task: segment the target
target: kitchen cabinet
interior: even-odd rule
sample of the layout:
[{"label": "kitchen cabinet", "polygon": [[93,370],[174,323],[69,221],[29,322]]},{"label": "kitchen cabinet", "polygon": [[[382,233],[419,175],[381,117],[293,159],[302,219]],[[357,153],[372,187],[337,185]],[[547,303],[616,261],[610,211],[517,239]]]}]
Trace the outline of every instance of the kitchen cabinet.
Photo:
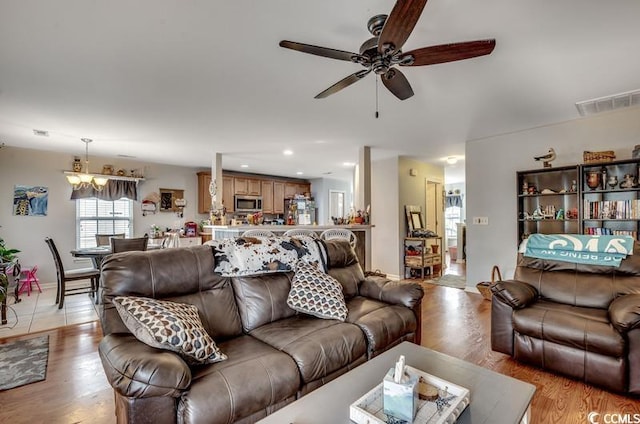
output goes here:
[{"label": "kitchen cabinet", "polygon": [[234,195],[246,195],[261,196],[261,180],[241,177],[234,177]]},{"label": "kitchen cabinet", "polygon": [[580,196],[577,185],[578,177],[578,166],[567,166],[569,167],[547,168],[528,171],[521,171],[517,173],[518,225],[518,243],[533,233],[549,234],[570,233],[577,234],[581,232],[579,221]]},{"label": "kitchen cabinet", "polygon": [[430,237],[424,238],[408,237],[404,239],[404,257],[405,277],[412,278],[419,277],[423,280],[427,274],[431,278],[442,275],[443,252],[442,245],[442,237]]},{"label": "kitchen cabinet", "polygon": [[296,183],[285,183],[284,198],[289,199],[294,198],[296,194],[303,195],[301,194],[310,193],[310,184]]},{"label": "kitchen cabinet", "polygon": [[285,188],[285,183],[276,181],[273,181],[273,214],[284,214]]},{"label": "kitchen cabinet", "polygon": [[197,172],[198,182],[198,206],[197,206],[199,214],[209,214],[211,207],[211,196],[209,191],[209,187],[212,180],[211,173],[209,172]]},{"label": "kitchen cabinet", "polygon": [[234,212],[234,178],[232,177],[223,176],[222,181],[223,179],[222,190],[222,203],[225,208],[227,212]]},{"label": "kitchen cabinet", "polygon": [[202,243],[202,239],[199,235],[195,237],[180,237],[179,239],[179,243],[178,247],[185,247],[201,245]]},{"label": "kitchen cabinet", "polygon": [[262,203],[263,213],[273,213],[274,205],[274,185],[273,181],[263,180],[261,183]]}]

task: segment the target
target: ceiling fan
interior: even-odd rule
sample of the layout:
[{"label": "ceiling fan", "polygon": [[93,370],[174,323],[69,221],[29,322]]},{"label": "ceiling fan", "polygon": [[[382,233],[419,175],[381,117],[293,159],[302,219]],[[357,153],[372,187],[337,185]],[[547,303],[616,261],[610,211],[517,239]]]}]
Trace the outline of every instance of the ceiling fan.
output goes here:
[{"label": "ceiling fan", "polygon": [[490,54],[495,47],[495,39],[490,39],[431,46],[405,52],[401,50],[416,24],[428,0],[398,0],[389,15],[376,15],[368,21],[367,28],[373,36],[362,44],[359,53],[345,51],[284,40],[278,44],[282,47],[319,56],[361,64],[365,69],[351,74],[315,96],[316,99],[325,98],[353,84],[372,72],[380,76],[384,86],[402,101],[414,95],[406,76],[394,66],[420,66],[457,61]]}]

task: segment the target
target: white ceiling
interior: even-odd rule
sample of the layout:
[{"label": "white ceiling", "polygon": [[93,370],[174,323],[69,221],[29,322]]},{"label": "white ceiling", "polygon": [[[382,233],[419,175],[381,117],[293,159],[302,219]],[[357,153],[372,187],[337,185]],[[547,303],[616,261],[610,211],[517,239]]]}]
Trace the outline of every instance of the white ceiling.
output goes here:
[{"label": "white ceiling", "polygon": [[[345,173],[343,162],[356,162],[359,146],[372,145],[374,156],[404,154],[429,162],[451,155],[463,155],[465,141],[579,118],[574,102],[640,88],[640,24],[640,2],[633,0],[565,0],[561,1],[465,0],[430,0],[403,50],[444,43],[489,38],[498,40],[491,55],[460,62],[403,69],[416,95],[401,102],[379,85],[379,119],[375,119],[376,83],[373,75],[322,101],[313,96],[358,69],[359,65],[304,54],[278,47],[282,39],[357,52],[361,43],[370,37],[365,24],[372,15],[391,12],[393,0],[245,0],[223,1],[199,0],[0,0],[0,141],[7,145],[83,154],[82,136],[94,139],[89,154],[114,157],[125,155],[152,162],[208,167],[215,151],[223,154],[223,168],[240,170],[241,163],[250,165],[244,171],[295,176],[301,170],[307,178]],[[49,130],[49,138],[34,137],[32,129]],[[292,157],[282,157],[283,149],[294,150]]]}]

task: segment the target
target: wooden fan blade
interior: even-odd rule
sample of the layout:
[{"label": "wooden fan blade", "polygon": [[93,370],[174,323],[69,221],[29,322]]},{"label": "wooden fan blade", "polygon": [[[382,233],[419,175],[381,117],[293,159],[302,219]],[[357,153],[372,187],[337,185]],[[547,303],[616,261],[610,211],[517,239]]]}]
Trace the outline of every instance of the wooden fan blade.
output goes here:
[{"label": "wooden fan blade", "polygon": [[352,58],[361,56],[356,53],[338,50],[301,43],[285,40],[283,40],[278,44],[282,47],[310,54],[334,59],[355,62]]},{"label": "wooden fan blade", "polygon": [[412,88],[407,79],[402,72],[396,69],[392,68],[387,71],[381,78],[383,83],[387,89],[392,92],[395,96],[401,100],[404,100],[414,95]]},{"label": "wooden fan blade", "polygon": [[420,66],[457,61],[490,54],[495,49],[495,39],[487,39],[467,42],[463,42],[427,47],[407,52],[402,55],[400,59],[402,60],[410,56],[414,58],[413,62],[400,65],[403,66]]},{"label": "wooden fan blade", "polygon": [[383,28],[379,38],[378,49],[379,53],[384,53],[389,46],[391,49],[390,53],[400,50],[408,38],[417,23],[426,4],[427,0],[397,0],[395,5],[388,17]]},{"label": "wooden fan blade", "polygon": [[322,92],[315,96],[316,99],[320,99],[325,98],[349,86],[358,81],[367,75],[371,70],[362,70],[351,75],[341,80]]}]

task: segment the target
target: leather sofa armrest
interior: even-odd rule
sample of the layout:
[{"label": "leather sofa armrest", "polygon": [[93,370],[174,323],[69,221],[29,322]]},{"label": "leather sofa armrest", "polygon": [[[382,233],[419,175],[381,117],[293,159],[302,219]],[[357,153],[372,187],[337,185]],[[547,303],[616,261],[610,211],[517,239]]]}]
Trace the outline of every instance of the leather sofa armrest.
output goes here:
[{"label": "leather sofa armrest", "polygon": [[175,353],[151,347],[137,340],[132,334],[112,334],[105,336],[99,345],[99,353],[108,381],[114,389],[123,396],[135,398],[144,398],[160,396],[178,397],[191,385],[191,371],[188,365]]},{"label": "leather sofa armrest", "polygon": [[612,324],[620,333],[625,333],[636,328],[640,328],[640,294],[627,294],[614,299],[609,306],[609,317]]},{"label": "leather sofa armrest", "polygon": [[423,288],[419,284],[405,281],[393,281],[384,277],[374,276],[367,276],[360,285],[359,290],[360,295],[392,304],[401,305],[413,309],[415,305],[419,304],[424,294]]},{"label": "leather sofa armrest", "polygon": [[491,286],[492,295],[498,298],[504,303],[515,309],[521,309],[536,301],[538,297],[538,292],[534,287],[524,282],[513,280],[504,280],[496,283]]}]

